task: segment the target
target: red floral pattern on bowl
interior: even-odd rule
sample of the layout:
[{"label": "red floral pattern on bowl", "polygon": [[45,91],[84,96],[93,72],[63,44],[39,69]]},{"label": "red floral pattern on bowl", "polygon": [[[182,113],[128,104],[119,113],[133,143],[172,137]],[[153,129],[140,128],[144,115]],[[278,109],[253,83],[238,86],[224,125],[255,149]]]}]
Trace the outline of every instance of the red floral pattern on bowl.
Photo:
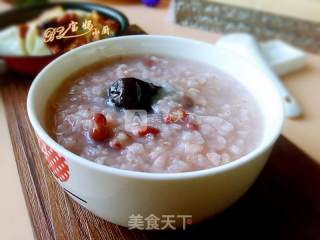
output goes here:
[{"label": "red floral pattern on bowl", "polygon": [[66,182],[69,178],[70,176],[69,171],[69,167],[64,157],[63,157],[47,145],[44,141],[39,138],[38,137],[38,141],[40,148],[44,155],[50,170],[54,175],[57,178],[62,182]]}]

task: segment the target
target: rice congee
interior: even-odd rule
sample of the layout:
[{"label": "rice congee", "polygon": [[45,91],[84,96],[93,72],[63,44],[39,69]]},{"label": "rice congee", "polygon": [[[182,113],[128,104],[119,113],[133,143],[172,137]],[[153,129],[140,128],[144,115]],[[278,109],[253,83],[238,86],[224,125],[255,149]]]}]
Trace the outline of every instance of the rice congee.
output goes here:
[{"label": "rice congee", "polygon": [[149,55],[147,56],[126,56],[111,58],[81,70],[68,78],[50,99],[48,109],[48,130],[53,138],[60,144],[72,152],[82,157],[100,164],[122,169],[144,172],[166,173],[187,172],[216,167],[236,160],[253,150],[260,142],[263,132],[263,125],[262,114],[255,99],[242,84],[214,67],[197,62],[160,56]]}]

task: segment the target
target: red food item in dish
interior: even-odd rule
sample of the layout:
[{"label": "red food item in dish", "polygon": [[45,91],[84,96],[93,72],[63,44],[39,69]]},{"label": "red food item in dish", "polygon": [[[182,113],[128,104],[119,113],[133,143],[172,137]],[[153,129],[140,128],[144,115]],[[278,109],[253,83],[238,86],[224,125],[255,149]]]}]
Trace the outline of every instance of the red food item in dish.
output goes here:
[{"label": "red food item in dish", "polygon": [[143,137],[147,135],[148,134],[156,135],[160,133],[160,130],[154,127],[150,126],[144,126],[139,128],[134,131],[133,132],[134,135],[139,137]]},{"label": "red food item in dish", "polygon": [[131,142],[132,138],[129,134],[123,131],[119,131],[109,143],[109,145],[112,149],[119,150],[123,149],[123,148]]},{"label": "red food item in dish", "polygon": [[28,25],[24,23],[25,24],[21,24],[18,26],[19,30],[19,36],[21,39],[25,39],[26,37],[26,35],[28,31]]},{"label": "red food item in dish", "polygon": [[106,140],[109,136],[109,131],[107,125],[107,121],[104,115],[100,113],[95,113],[92,119],[93,123],[93,128],[90,129],[89,133],[91,138],[95,141],[102,141]]},{"label": "red food item in dish", "polygon": [[193,122],[189,122],[186,124],[186,128],[190,130],[198,130],[199,129],[199,125],[197,123]]},{"label": "red food item in dish", "polygon": [[112,149],[116,150],[120,150],[123,149],[123,145],[119,142],[115,140],[112,139],[109,143],[109,145]]}]

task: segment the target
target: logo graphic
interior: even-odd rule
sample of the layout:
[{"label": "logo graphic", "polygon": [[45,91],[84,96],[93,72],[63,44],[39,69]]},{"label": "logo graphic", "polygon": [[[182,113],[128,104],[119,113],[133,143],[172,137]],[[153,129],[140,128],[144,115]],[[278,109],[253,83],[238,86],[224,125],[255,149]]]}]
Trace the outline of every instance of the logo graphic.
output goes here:
[{"label": "logo graphic", "polygon": [[[82,24],[80,29],[78,25],[79,23],[76,21],[71,21],[68,26],[68,27],[61,26],[57,27],[51,27],[46,29],[43,34],[43,40],[45,43],[52,42],[55,40],[80,37],[86,35],[90,33],[93,35],[91,36],[97,37],[105,35],[109,36],[113,34],[108,25],[104,26],[100,29],[94,26],[91,20],[86,19]],[[78,30],[81,30],[79,34],[69,34],[72,33],[76,33],[80,31]]]},{"label": "logo graphic", "polygon": [[129,229],[150,230],[162,230],[169,229],[173,230],[177,229],[175,225],[180,222],[182,226],[182,229],[185,230],[187,225],[191,225],[192,223],[192,215],[163,215],[159,217],[153,214],[151,214],[148,216],[144,218],[140,213],[136,215],[133,214],[129,216],[128,221],[128,227]]},{"label": "logo graphic", "polygon": [[126,110],[124,116],[124,127],[126,131],[130,131],[133,128],[142,127],[146,127],[148,124],[147,112],[144,110]]}]

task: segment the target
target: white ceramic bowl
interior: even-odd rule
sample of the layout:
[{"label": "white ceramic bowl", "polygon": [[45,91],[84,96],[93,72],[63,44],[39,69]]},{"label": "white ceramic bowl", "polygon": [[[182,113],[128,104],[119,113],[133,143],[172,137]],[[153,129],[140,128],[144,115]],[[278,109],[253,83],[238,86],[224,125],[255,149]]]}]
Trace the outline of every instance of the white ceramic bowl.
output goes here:
[{"label": "white ceramic bowl", "polygon": [[[142,35],[121,37],[95,42],[73,50],[56,59],[40,72],[34,81],[29,92],[27,104],[29,119],[39,139],[39,144],[44,154],[49,167],[59,183],[74,200],[97,215],[116,224],[127,226],[129,216],[139,214],[146,216],[153,214],[159,217],[165,214],[183,214],[192,215],[193,222],[198,222],[216,214],[227,208],[242,196],[253,183],[265,164],[273,145],[280,133],[283,121],[283,108],[281,99],[276,90],[267,78],[254,67],[237,56],[219,49],[207,43],[181,38],[165,36]],[[44,128],[47,99],[68,76],[81,68],[111,56],[133,54],[150,54],[150,53],[189,59],[213,65],[232,76],[246,87],[256,99],[263,113],[264,124],[262,140],[258,147],[248,154],[239,159],[227,164],[214,168],[198,171],[182,173],[146,173],[123,170],[100,165],[80,157],[67,150],[57,143],[49,136]]]}]

